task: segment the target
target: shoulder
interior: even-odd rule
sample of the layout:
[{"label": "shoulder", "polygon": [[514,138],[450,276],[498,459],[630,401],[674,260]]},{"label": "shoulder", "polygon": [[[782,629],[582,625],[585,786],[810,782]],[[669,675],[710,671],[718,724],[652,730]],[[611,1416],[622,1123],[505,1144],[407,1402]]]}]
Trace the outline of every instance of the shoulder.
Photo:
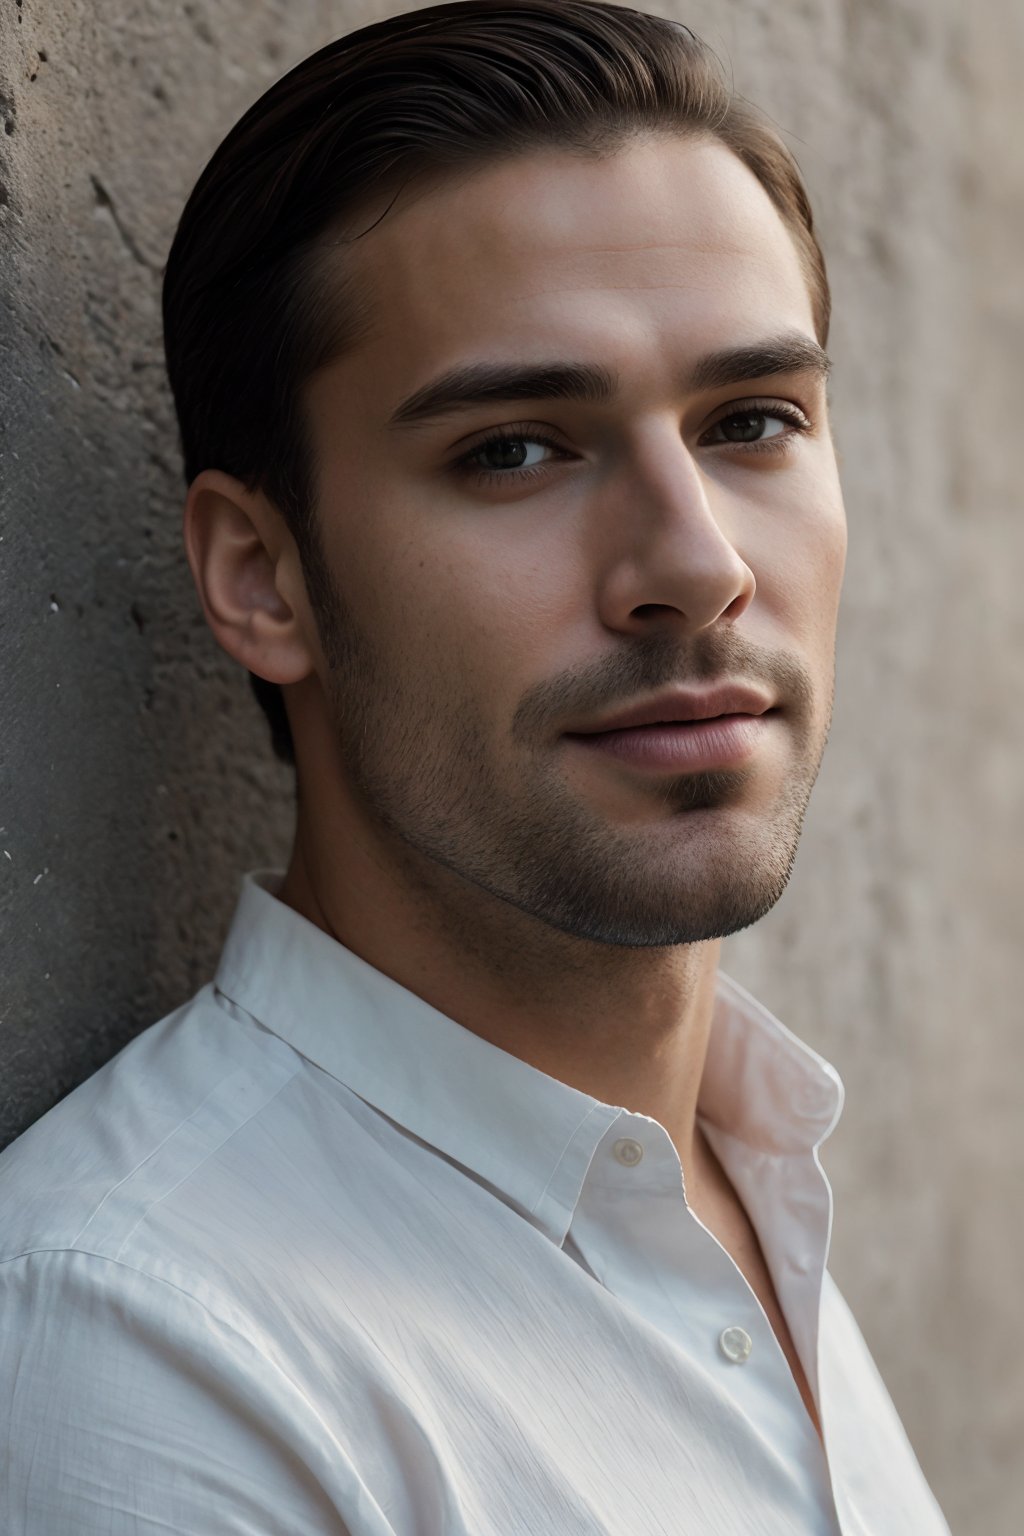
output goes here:
[{"label": "shoulder", "polygon": [[238,1126],[267,1106],[304,1064],[297,1053],[253,1022],[235,1018],[220,1005],[211,983],[179,1008],[145,1030],[0,1153],[0,1263],[35,1252],[81,1251],[116,1260],[126,1235],[152,1201],[197,1173]]},{"label": "shoulder", "polygon": [[[345,1257],[349,1225],[327,1173],[352,1165],[345,1152],[365,1142],[344,1089],[272,1033],[207,989],[139,1036],[0,1154],[0,1442],[8,1453],[0,1489],[0,1529],[21,1533],[28,1508],[41,1529],[101,1536],[115,1510],[133,1518],[132,1531],[150,1530],[141,1511],[159,1511],[159,1528],[214,1535],[242,1516],[247,1529],[342,1530],[341,1517],[365,1510],[368,1496],[361,1474],[317,1404],[318,1379],[308,1356],[308,1318],[324,1314],[320,1295],[306,1296],[321,1250],[325,1212],[338,1212],[339,1250]],[[358,1416],[357,1380],[380,1374],[375,1351],[345,1310],[335,1309],[327,1366],[319,1347],[312,1358],[331,1373],[331,1393],[348,1384]],[[95,1493],[84,1509],[75,1491],[83,1486]],[[321,1149],[324,1123],[334,1130],[333,1144]],[[329,1265],[322,1286],[336,1285]]]},{"label": "shoulder", "polygon": [[341,1514],[359,1511],[367,1495],[359,1471],[275,1349],[223,1292],[212,1307],[179,1286],[113,1259],[75,1249],[36,1250],[0,1261],[0,1439],[4,1447],[4,1477],[0,1479],[0,1528],[17,1536],[43,1531],[87,1536],[174,1531],[213,1536],[243,1522],[246,1530],[345,1531]]}]

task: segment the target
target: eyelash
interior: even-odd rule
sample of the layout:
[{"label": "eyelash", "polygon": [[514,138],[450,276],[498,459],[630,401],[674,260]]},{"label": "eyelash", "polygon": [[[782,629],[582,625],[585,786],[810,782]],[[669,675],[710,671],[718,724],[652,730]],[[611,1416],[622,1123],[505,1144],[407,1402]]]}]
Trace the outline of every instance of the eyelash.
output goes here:
[{"label": "eyelash", "polygon": [[[561,445],[548,434],[533,429],[526,423],[496,430],[478,443],[452,466],[455,471],[482,484],[506,483],[530,479],[546,471],[548,464],[502,470],[482,469],[475,466],[472,461],[490,447],[510,443],[529,442],[560,451]],[[790,432],[748,443],[726,443],[710,445],[730,447],[744,454],[755,453],[777,456],[788,451],[794,436],[806,434],[813,430],[812,424],[797,407],[780,402],[762,402],[752,401],[736,406],[706,429],[709,433],[735,417],[750,415],[762,415],[785,420],[794,430]]]}]

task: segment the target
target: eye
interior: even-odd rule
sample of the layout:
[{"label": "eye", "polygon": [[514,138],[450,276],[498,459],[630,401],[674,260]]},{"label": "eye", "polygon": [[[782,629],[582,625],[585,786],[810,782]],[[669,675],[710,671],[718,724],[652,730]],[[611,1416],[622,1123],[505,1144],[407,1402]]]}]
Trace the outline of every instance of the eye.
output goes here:
[{"label": "eye", "polygon": [[[527,424],[518,424],[498,429],[486,436],[451,466],[453,472],[482,485],[512,484],[543,475],[552,461],[542,450],[548,450],[563,460],[572,458],[553,437]],[[787,402],[753,402],[735,405],[700,436],[698,446],[729,447],[742,453],[785,454],[796,435],[813,431],[812,424],[799,408]]]},{"label": "eye", "polygon": [[728,445],[749,451],[784,452],[794,434],[812,431],[811,423],[797,407],[783,402],[752,402],[731,410],[703,434],[700,440],[700,445]]},{"label": "eye", "polygon": [[553,450],[563,457],[569,457],[554,439],[545,434],[526,428],[506,427],[489,435],[455,463],[453,469],[482,483],[515,481],[528,478],[542,472],[548,461],[536,450],[540,448]]}]

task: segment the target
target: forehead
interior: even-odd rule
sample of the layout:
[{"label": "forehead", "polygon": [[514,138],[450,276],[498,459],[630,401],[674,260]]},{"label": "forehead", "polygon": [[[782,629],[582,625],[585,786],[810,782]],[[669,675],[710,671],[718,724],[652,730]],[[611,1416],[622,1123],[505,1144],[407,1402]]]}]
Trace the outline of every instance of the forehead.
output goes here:
[{"label": "forehead", "polygon": [[657,136],[596,160],[558,149],[533,152],[478,171],[452,174],[413,189],[345,256],[360,291],[369,297],[373,326],[359,346],[327,371],[339,382],[359,383],[363,408],[383,417],[399,398],[439,369],[479,358],[525,361],[566,348],[565,355],[601,358],[629,372],[631,359],[650,376],[663,353],[674,377],[687,358],[787,329],[814,334],[811,298],[793,240],[762,186],[734,154],[718,142]]}]

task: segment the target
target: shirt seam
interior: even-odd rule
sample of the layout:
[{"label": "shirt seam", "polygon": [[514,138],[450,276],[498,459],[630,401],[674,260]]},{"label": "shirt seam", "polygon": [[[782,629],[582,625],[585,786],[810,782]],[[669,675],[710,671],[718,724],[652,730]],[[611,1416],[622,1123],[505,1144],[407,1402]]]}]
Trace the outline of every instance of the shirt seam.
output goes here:
[{"label": "shirt seam", "polygon": [[[81,1256],[126,1271],[142,1280],[167,1289],[183,1297],[243,1345],[250,1355],[268,1367],[294,1390],[327,1437],[335,1442],[336,1436],[301,1386],[271,1356],[260,1350],[249,1336],[217,1311],[177,1282],[140,1268],[121,1259],[87,1249],[53,1245],[27,1249],[0,1258],[0,1268],[38,1255]],[[369,1348],[386,1363],[387,1368],[399,1379],[420,1407],[431,1413],[431,1404],[423,1397],[420,1385],[407,1377],[396,1362],[353,1314],[348,1313],[350,1325]]]},{"label": "shirt seam", "polygon": [[[94,1252],[90,1249],[76,1247],[78,1242],[113,1196],[161,1152],[166,1145],[191,1125],[221,1089],[243,1068],[228,1074],[218,1082],[187,1117],[178,1121],[174,1128],[115,1184],[107,1190],[73,1237],[67,1251]],[[279,1083],[272,1093],[254,1108],[180,1177],[173,1186],[150,1200],[127,1233],[123,1235],[116,1255],[110,1256],[111,1262],[121,1262],[119,1256],[125,1244],[150,1212],[227,1145],[230,1140],[279,1096],[301,1070],[301,1066],[296,1066],[283,1083]],[[31,1251],[66,1251],[63,1249]]]}]

